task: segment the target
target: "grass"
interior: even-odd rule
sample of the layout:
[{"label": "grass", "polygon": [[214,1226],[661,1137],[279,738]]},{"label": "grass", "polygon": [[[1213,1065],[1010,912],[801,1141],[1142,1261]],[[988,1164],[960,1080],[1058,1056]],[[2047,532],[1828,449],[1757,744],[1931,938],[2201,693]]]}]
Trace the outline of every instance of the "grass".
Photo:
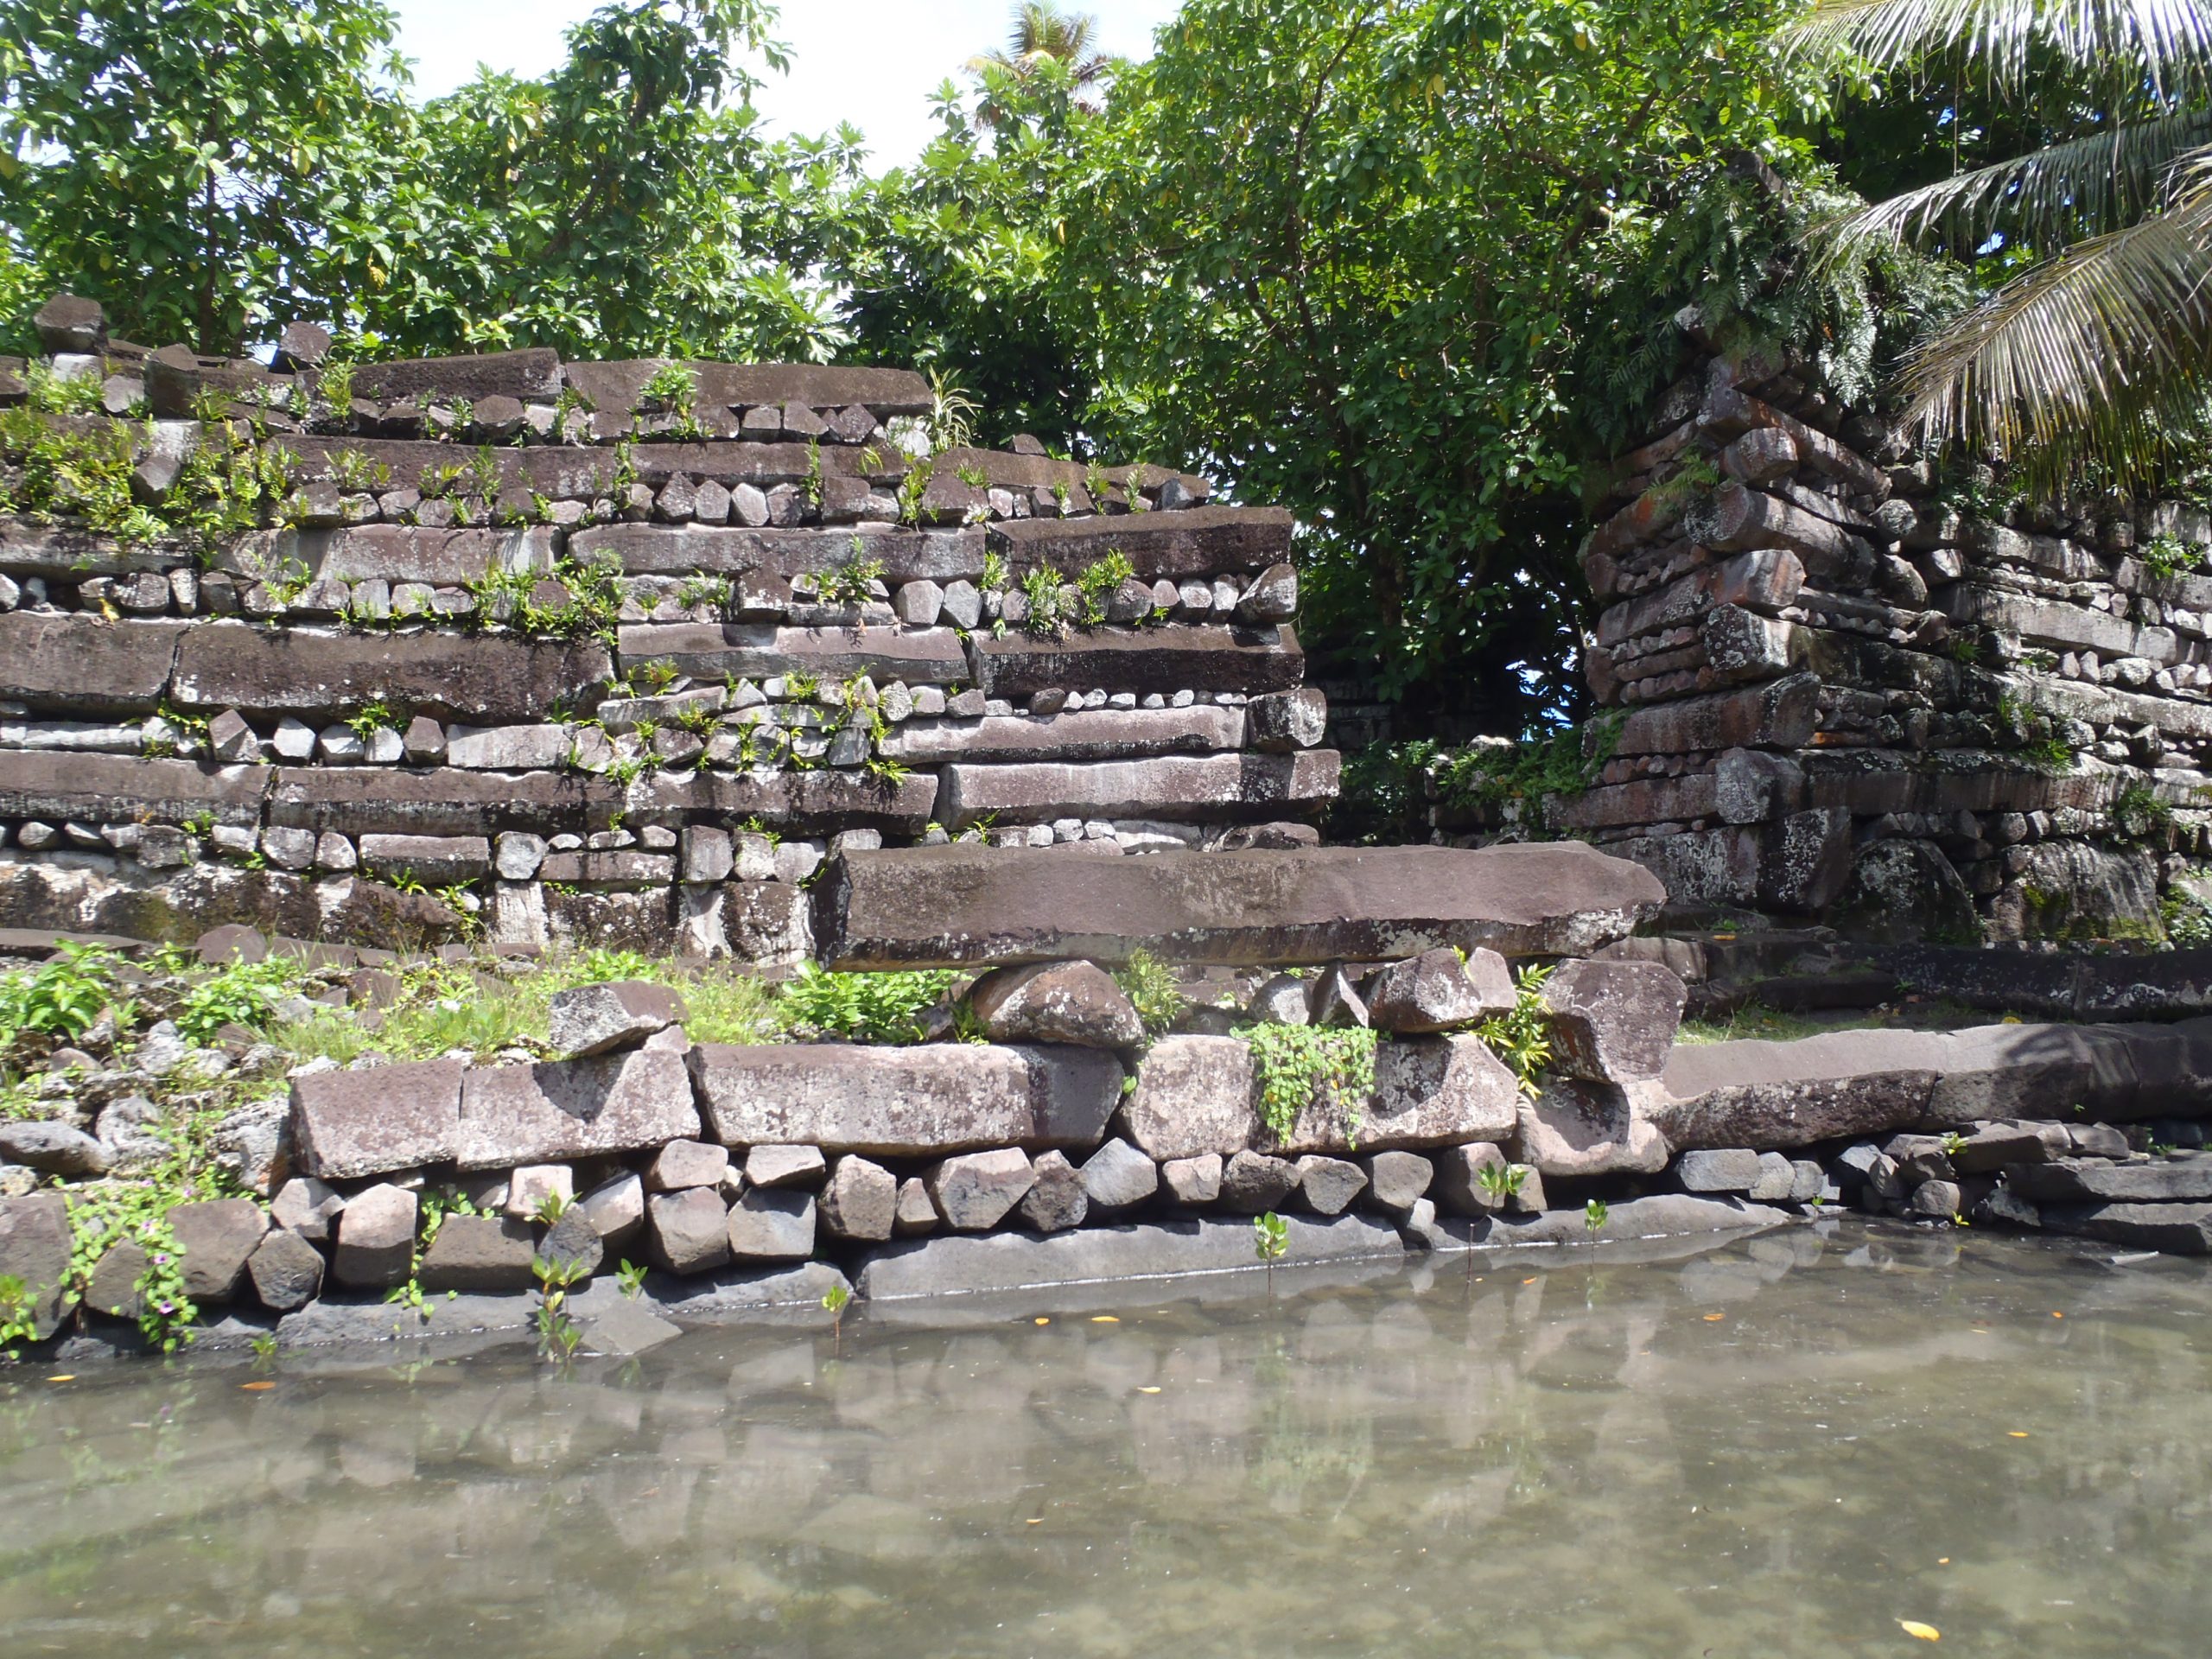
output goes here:
[{"label": "grass", "polygon": [[743,1044],[764,1041],[779,1033],[775,989],[741,966],[717,963],[692,969],[625,952],[588,950],[554,957],[507,979],[481,974],[467,963],[431,963],[409,969],[400,975],[401,995],[375,1031],[365,1029],[352,1012],[338,1010],[274,1030],[270,1037],[297,1063],[324,1057],[345,1064],[370,1051],[403,1060],[431,1058],[463,1050],[479,1059],[513,1047],[547,1050],[551,999],[559,990],[612,979],[645,979],[678,989],[690,1012],[684,1028],[696,1043]]}]

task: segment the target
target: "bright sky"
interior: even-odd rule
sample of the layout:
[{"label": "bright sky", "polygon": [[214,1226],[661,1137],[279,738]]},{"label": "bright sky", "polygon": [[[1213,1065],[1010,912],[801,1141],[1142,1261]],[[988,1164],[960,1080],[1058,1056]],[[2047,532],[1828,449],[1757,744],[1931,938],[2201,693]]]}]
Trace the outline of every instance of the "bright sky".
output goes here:
[{"label": "bright sky", "polygon": [[[850,121],[870,140],[872,171],[910,162],[933,135],[928,95],[947,75],[957,78],[967,58],[1004,43],[1014,7],[1009,0],[785,0],[776,34],[793,52],[790,76],[767,75],[757,104],[774,130],[819,134]],[[524,76],[539,76],[563,60],[563,31],[593,11],[599,0],[391,0],[400,22],[399,48],[415,61],[416,95],[428,99],[452,90],[472,76],[479,62]],[[1088,11],[1100,20],[1100,48],[1115,56],[1148,57],[1153,31],[1178,11],[1177,0],[1090,0],[1066,9]]]}]

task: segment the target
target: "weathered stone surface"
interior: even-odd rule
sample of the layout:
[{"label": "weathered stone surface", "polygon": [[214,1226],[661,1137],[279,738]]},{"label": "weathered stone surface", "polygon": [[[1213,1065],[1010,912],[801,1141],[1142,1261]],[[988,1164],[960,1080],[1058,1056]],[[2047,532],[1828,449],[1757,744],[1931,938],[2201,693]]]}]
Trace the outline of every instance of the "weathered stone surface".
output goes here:
[{"label": "weathered stone surface", "polygon": [[806,1259],[813,1253],[817,1218],[816,1199],[812,1192],[749,1186],[727,1212],[727,1233],[730,1253],[738,1262]]},{"label": "weathered stone surface", "polygon": [[89,823],[137,823],[148,818],[180,822],[205,813],[221,824],[252,824],[269,781],[265,769],[251,766],[206,767],[190,760],[20,750],[0,750],[0,817]]},{"label": "weathered stone surface", "polygon": [[1605,1222],[1595,1230],[1588,1226],[1586,1212],[1580,1208],[1551,1211],[1522,1218],[1495,1217],[1475,1222],[1462,1233],[1455,1230],[1446,1248],[1487,1250],[1538,1246],[1578,1245],[1745,1230],[1762,1230],[1789,1224],[1793,1218],[1787,1211],[1731,1198],[1659,1193],[1611,1205]]},{"label": "weathered stone surface", "polygon": [[1669,1058],[1663,1083],[1669,1097],[1654,1103],[1650,1116],[1669,1142],[1677,1147],[1786,1149],[1827,1140],[1894,1130],[1922,1118],[1949,1058],[1950,1048],[1937,1035],[1904,1031],[1857,1031],[1825,1033],[1791,1043],[1734,1042],[1676,1047]]},{"label": "weathered stone surface", "polygon": [[[1014,1231],[896,1243],[874,1254],[858,1275],[859,1294],[874,1302],[968,1293],[1014,1292],[1064,1285],[1262,1270],[1254,1255],[1249,1224],[1194,1220],[1082,1229],[1044,1236]],[[1405,1249],[1395,1228],[1367,1217],[1346,1216],[1327,1220],[1289,1215],[1288,1253],[1278,1271],[1332,1262],[1402,1259]]]},{"label": "weathered stone surface", "polygon": [[303,1236],[279,1228],[266,1234],[255,1248],[246,1265],[256,1298],[265,1306],[281,1313],[302,1307],[320,1294],[326,1271],[325,1257]]},{"label": "weathered stone surface", "polygon": [[264,573],[303,569],[315,579],[356,582],[370,580],[455,587],[478,583],[495,571],[515,575],[550,573],[556,551],[556,533],[549,525],[508,528],[452,528],[378,524],[331,529],[274,530],[249,533],[218,556],[214,568],[252,580]]},{"label": "weathered stone surface", "polygon": [[744,1161],[747,1182],[754,1186],[769,1187],[817,1185],[824,1174],[828,1164],[820,1147],[811,1145],[761,1145],[752,1147]]},{"label": "weathered stone surface", "polygon": [[2212,1203],[2107,1203],[2085,1205],[2047,1205],[2040,1207],[2042,1225],[2048,1230],[2173,1254],[2197,1255],[2212,1254]]},{"label": "weathered stone surface", "polygon": [[56,1175],[82,1178],[103,1175],[108,1168],[108,1152],[99,1141],[63,1122],[0,1122],[0,1160]]},{"label": "weathered stone surface", "polygon": [[0,700],[35,703],[60,702],[77,712],[150,710],[159,700],[171,676],[183,623],[167,621],[128,620],[107,623],[96,612],[41,613],[16,610],[0,615]]},{"label": "weathered stone surface", "polygon": [[2012,1168],[2006,1176],[2007,1186],[2038,1204],[2156,1203],[2212,1200],[2212,1154],[2178,1155],[2141,1164],[2120,1164],[2072,1159]]},{"label": "weathered stone surface", "polygon": [[1805,673],[1740,690],[1631,709],[1623,720],[1614,753],[1622,755],[1727,750],[1740,747],[1795,751],[1808,744],[1816,724],[1821,680],[1815,674]]},{"label": "weathered stone surface", "polygon": [[1217,1154],[1206,1154],[1190,1157],[1172,1160],[1159,1166],[1159,1195],[1170,1204],[1187,1207],[1211,1205],[1220,1195],[1224,1160]]},{"label": "weathered stone surface", "polygon": [[1122,552],[1142,580],[1260,570],[1288,556],[1292,515],[1277,508],[1197,507],[1142,516],[1098,517],[1069,520],[1031,518],[993,524],[989,532],[991,546],[1004,554],[1016,575],[1042,563],[1064,570],[1082,569],[1112,549]]},{"label": "weathered stone surface", "polygon": [[419,1201],[415,1192],[382,1183],[353,1195],[339,1217],[332,1273],[340,1283],[361,1289],[388,1289],[406,1281],[411,1265]]},{"label": "weathered stone surface", "polygon": [[837,967],[868,968],[1085,958],[1118,963],[1141,945],[1184,962],[1309,963],[1396,959],[1441,946],[1490,947],[1507,956],[1585,954],[1627,934],[1665,898],[1650,872],[1576,842],[1463,849],[1433,847],[1300,849],[1243,852],[1167,852],[1099,861],[959,846],[845,854],[830,867],[817,919],[824,955]]},{"label": "weathered stone surface", "polygon": [[1337,1216],[1350,1207],[1367,1185],[1367,1175],[1359,1165],[1344,1160],[1307,1154],[1296,1160],[1297,1191],[1307,1208],[1322,1216]]},{"label": "weathered stone surface", "polygon": [[1137,1086],[1122,1105],[1116,1128],[1152,1159],[1164,1162],[1207,1155],[1227,1156],[1249,1146],[1257,1113],[1254,1103],[1255,1076],[1249,1048],[1243,1040],[1226,1037],[1177,1035],[1163,1038],[1147,1047],[1139,1065]]},{"label": "weathered stone surface", "polygon": [[1128,759],[1153,755],[1234,751],[1243,746],[1248,710],[1196,702],[1182,708],[1086,710],[1048,715],[989,715],[979,720],[913,720],[893,729],[878,747],[882,757],[911,766],[933,766],[950,760],[1086,761]]},{"label": "weathered stone surface", "polygon": [[1432,1154],[1434,1183],[1430,1194],[1442,1212],[1463,1216],[1481,1216],[1510,1205],[1510,1198],[1502,1192],[1495,1194],[1482,1184],[1483,1171],[1491,1167],[1510,1169],[1511,1162],[1497,1145],[1488,1142],[1471,1142],[1442,1149]]},{"label": "weathered stone surface", "polygon": [[730,1227],[724,1201],[713,1188],[695,1188],[675,1193],[653,1195],[647,1200],[647,1236],[654,1264],[675,1274],[706,1272],[726,1264],[730,1259]]},{"label": "weathered stone surface", "polygon": [[829,682],[865,673],[880,683],[898,679],[912,685],[951,683],[970,678],[967,650],[950,627],[918,631],[892,626],[795,627],[768,624],[671,623],[631,625],[620,630],[619,655],[624,668],[648,660],[667,661],[693,677],[716,679],[734,676],[757,679],[789,672],[804,672]]},{"label": "weathered stone surface", "polygon": [[1110,1138],[1083,1162],[1079,1172],[1090,1209],[1103,1218],[1123,1214],[1153,1198],[1160,1185],[1160,1169],[1153,1160],[1122,1139]]},{"label": "weathered stone surface", "polygon": [[[87,1310],[136,1321],[144,1310],[144,1295],[138,1287],[151,1265],[151,1257],[145,1247],[127,1238],[111,1244],[99,1258],[83,1288],[80,1305]],[[322,1262],[320,1255],[301,1243],[315,1259],[318,1283]]]},{"label": "weathered stone surface", "polygon": [[1377,1046],[1373,1095],[1362,1110],[1356,1133],[1347,1135],[1323,1113],[1323,1122],[1308,1126],[1309,1113],[1300,1113],[1285,1145],[1291,1150],[1339,1153],[1427,1147],[1473,1140],[1497,1139],[1510,1133],[1516,1120],[1517,1080],[1477,1038],[1466,1035],[1398,1039]]},{"label": "weathered stone surface", "polygon": [[656,1147],[671,1140],[696,1138],[701,1129],[683,1054],[642,1049],[577,1060],[472,1068],[462,1081],[453,1159],[464,1170],[501,1168],[525,1163]]},{"label": "weathered stone surface", "polygon": [[1516,1001],[1511,975],[1501,956],[1482,947],[1468,952],[1464,963],[1458,951],[1441,947],[1386,968],[1369,979],[1363,989],[1370,1021],[1378,1030],[1405,1033],[1433,1033],[1470,1024],[1491,1015],[1510,1011]]},{"label": "weathered stone surface", "polygon": [[302,1173],[328,1182],[387,1173],[450,1160],[459,1145],[462,1064],[454,1060],[391,1065],[359,1071],[329,1071],[296,1078],[291,1087],[292,1138]]},{"label": "weathered stone surface", "polygon": [[1550,1077],[1538,1096],[1519,1100],[1517,1135],[1520,1160],[1547,1177],[1575,1178],[1628,1172],[1654,1173],[1665,1166],[1669,1150],[1662,1135],[1634,1110],[1633,1097],[1618,1085]]},{"label": "weathered stone surface", "polygon": [[486,724],[544,720],[557,702],[581,700],[589,690],[613,677],[605,649],[594,643],[468,636],[435,632],[388,634],[325,633],[304,629],[269,630],[227,622],[192,626],[180,641],[171,695],[183,709],[236,709],[250,714],[334,715],[381,699],[452,720]]},{"label": "weathered stone surface", "polygon": [[919,1177],[910,1177],[899,1182],[894,1224],[895,1235],[901,1237],[921,1236],[933,1231],[938,1224],[938,1217],[925,1181]]},{"label": "weathered stone surface", "polygon": [[1108,627],[1078,632],[1057,639],[1013,632],[996,639],[978,636],[970,643],[977,681],[989,696],[1020,700],[1041,690],[1079,685],[1141,696],[1155,693],[1236,691],[1255,695],[1294,690],[1304,678],[1305,655],[1292,628],[1198,626],[1145,630]]},{"label": "weathered stone surface", "polygon": [[645,1193],[641,1178],[633,1173],[627,1172],[609,1179],[581,1197],[575,1209],[587,1218],[601,1241],[613,1244],[623,1243],[645,1224]]},{"label": "weathered stone surface", "polygon": [[950,829],[963,829],[986,818],[1027,823],[1067,817],[1111,819],[1145,817],[1162,821],[1247,819],[1306,812],[1335,797],[1341,761],[1336,751],[1309,751],[1294,754],[1173,755],[1089,763],[950,764],[942,770],[938,806],[941,820]]},{"label": "weathered stone surface", "polygon": [[957,1231],[984,1231],[999,1223],[1024,1198],[1034,1179],[1031,1159],[1019,1149],[1008,1148],[950,1157],[934,1166],[924,1179],[941,1219]]},{"label": "weathered stone surface", "polygon": [[1429,1157],[1414,1151],[1395,1150],[1363,1155],[1357,1161],[1367,1179],[1369,1199],[1374,1205],[1401,1217],[1409,1212],[1414,1202],[1427,1195],[1434,1179],[1435,1166]]},{"label": "weathered stone surface", "polygon": [[762,773],[660,772],[631,788],[634,810],[692,820],[741,821],[755,817],[785,832],[838,831],[863,828],[906,836],[918,836],[933,816],[939,786],[936,776],[918,772],[899,779],[879,779],[857,770],[819,770],[804,772]]},{"label": "weathered stone surface", "polygon": [[1290,1160],[1245,1148],[1228,1158],[1224,1165],[1219,1202],[1224,1208],[1239,1214],[1258,1214],[1277,1209],[1298,1185],[1298,1166]]},{"label": "weathered stone surface", "polygon": [[1797,1175],[1793,1161],[1777,1152],[1764,1152],[1759,1154],[1758,1177],[1748,1190],[1746,1195],[1752,1202],[1789,1202],[1797,1184]]},{"label": "weathered stone surface", "polygon": [[817,1045],[699,1046],[689,1058],[711,1132],[726,1144],[806,1143],[832,1153],[924,1156],[993,1146],[1087,1147],[1097,1143],[1120,1097],[1122,1068],[1114,1055],[1090,1049],[959,1045],[900,1048]]},{"label": "weathered stone surface", "polygon": [[186,1293],[196,1301],[218,1304],[233,1300],[241,1286],[248,1262],[270,1226],[266,1211],[251,1200],[241,1198],[203,1201],[176,1205],[168,1211],[167,1219],[181,1252],[181,1269]]},{"label": "weathered stone surface", "polygon": [[343,1210],[345,1198],[325,1182],[310,1176],[297,1176],[282,1184],[270,1203],[270,1217],[275,1226],[297,1234],[302,1238],[317,1243],[329,1240],[337,1215]]},{"label": "weathered stone surface", "polygon": [[1652,962],[1581,960],[1561,963],[1546,981],[1541,993],[1554,1030],[1553,1068],[1568,1077],[1616,1083],[1656,1078],[1664,1071],[1686,1001],[1686,987],[1666,966]]},{"label": "weathered stone surface", "polygon": [[1032,965],[996,970],[979,980],[969,994],[969,1005],[994,1043],[1063,1043],[1096,1048],[1133,1047],[1144,1034],[1136,1010],[1109,975],[1087,961]]},{"label": "weathered stone surface", "polygon": [[607,1258],[607,1245],[587,1214],[580,1207],[571,1206],[549,1228],[537,1247],[537,1255],[586,1279],[600,1271]]},{"label": "weathered stone surface", "polygon": [[28,1313],[35,1338],[44,1338],[58,1329],[63,1312],[63,1299],[69,1280],[72,1236],[66,1204],[59,1193],[41,1192],[22,1197],[0,1198],[0,1274],[22,1280],[29,1296]]},{"label": "weathered stone surface", "polygon": [[1683,1153],[1676,1162],[1675,1174],[1684,1190],[1694,1192],[1715,1193],[1747,1193],[1759,1179],[1759,1154],[1748,1148],[1698,1149]]},{"label": "weathered stone surface", "polygon": [[1020,1224],[1040,1232],[1061,1231],[1084,1224],[1090,1207],[1084,1179],[1063,1153],[1054,1149],[1039,1155],[1032,1164],[1032,1183],[1016,1207],[1015,1213]]},{"label": "weathered stone surface", "polygon": [[833,1238],[865,1242],[881,1242],[892,1237],[897,1217],[899,1179],[881,1166],[864,1158],[849,1155],[838,1159],[822,1192],[819,1216],[823,1230]]},{"label": "weathered stone surface", "polygon": [[424,403],[456,399],[476,403],[498,396],[526,402],[552,402],[559,393],[563,372],[556,353],[549,348],[527,348],[499,353],[363,363],[354,370],[353,388],[356,397],[388,402],[410,398]]},{"label": "weathered stone surface", "polygon": [[[1987,1123],[1966,1136],[1965,1144],[1949,1155],[1954,1166],[1963,1173],[1988,1173],[2008,1166],[2045,1163],[2067,1157],[2072,1147],[2064,1126],[2057,1124],[2004,1123]],[[2212,1197],[2212,1189],[2202,1196]]]},{"label": "weathered stone surface", "polygon": [[368,834],[359,838],[359,860],[374,872],[402,874],[426,886],[438,887],[472,883],[490,872],[490,843],[481,836],[435,836],[414,835]]},{"label": "weathered stone surface", "polygon": [[781,581],[830,571],[854,556],[852,543],[861,541],[862,558],[881,563],[886,582],[899,584],[926,580],[948,585],[981,576],[985,552],[984,538],[979,530],[910,530],[886,524],[868,524],[839,530],[724,526],[618,524],[592,527],[571,537],[571,552],[582,558],[614,556],[632,575],[760,575]]},{"label": "weathered stone surface", "polygon": [[631,1046],[687,1018],[682,996],[668,987],[649,982],[630,981],[579,987],[556,993],[551,1000],[549,1032],[551,1046],[579,1058]]},{"label": "weathered stone surface", "polygon": [[731,1164],[730,1154],[726,1147],[709,1142],[677,1139],[661,1147],[646,1175],[647,1185],[655,1192],[677,1191],[690,1187],[719,1185]]},{"label": "weathered stone surface", "polygon": [[514,1218],[454,1215],[445,1217],[423,1259],[418,1278],[425,1294],[442,1294],[448,1291],[488,1293],[525,1290],[535,1283],[531,1268],[536,1243],[529,1224]]},{"label": "weathered stone surface", "polygon": [[270,785],[269,816],[272,823],[354,836],[372,833],[489,836],[512,818],[523,817],[548,827],[583,823],[589,805],[613,806],[619,799],[612,786],[595,778],[539,772],[514,778],[446,769],[425,772],[382,768],[312,769],[281,768]]}]

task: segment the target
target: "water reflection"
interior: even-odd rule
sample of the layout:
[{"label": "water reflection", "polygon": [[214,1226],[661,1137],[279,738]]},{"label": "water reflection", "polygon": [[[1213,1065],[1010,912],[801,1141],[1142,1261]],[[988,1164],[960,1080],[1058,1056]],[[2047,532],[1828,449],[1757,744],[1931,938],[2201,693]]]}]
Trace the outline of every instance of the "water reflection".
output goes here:
[{"label": "water reflection", "polygon": [[1331,1277],[1250,1277],[848,1316],[842,1338],[779,1329],[701,1332],[639,1359],[546,1371],[512,1349],[392,1365],[390,1355],[289,1357],[266,1372],[207,1363],[0,1382],[0,1628],[17,1653],[423,1654],[485,1637],[533,1655],[1363,1655],[1447,1644],[1510,1656],[1818,1655],[1911,1649],[1897,1618],[1936,1625],[1952,1652],[2126,1656],[2202,1653],[2212,1420],[2202,1409],[2212,1281],[2185,1262],[2110,1266],[2075,1249],[1970,1235],[1872,1234],[1848,1222],[1639,1262],[1564,1250]]}]

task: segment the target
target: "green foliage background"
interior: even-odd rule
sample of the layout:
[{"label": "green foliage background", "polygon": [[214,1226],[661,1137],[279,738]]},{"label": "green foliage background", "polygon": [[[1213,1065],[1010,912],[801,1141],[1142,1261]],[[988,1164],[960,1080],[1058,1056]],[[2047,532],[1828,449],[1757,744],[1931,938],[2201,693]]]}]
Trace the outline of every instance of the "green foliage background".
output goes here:
[{"label": "green foliage background", "polygon": [[1923,312],[1948,302],[1942,283],[1859,270],[1788,282],[1787,224],[1750,181],[1749,156],[1806,183],[1800,215],[1832,191],[1823,153],[1885,188],[1939,163],[1946,123],[1924,88],[1853,87],[1842,103],[1770,45],[1784,0],[1190,0],[1144,64],[1110,66],[1102,83],[1057,59],[982,63],[936,95],[941,130],[915,165],[871,177],[858,132],[771,140],[751,109],[756,75],[786,67],[765,0],[620,0],[571,29],[566,61],[536,80],[486,73],[445,99],[416,103],[378,0],[0,0],[0,309],[16,318],[55,287],[98,296],[121,336],[234,352],[302,316],[327,322],[360,357],[549,344],[569,354],[897,362],[936,372],[980,404],[979,442],[1030,431],[1057,452],[1207,470],[1240,499],[1287,504],[1300,522],[1308,648],[1389,696],[1510,734],[1584,712],[1574,651],[1588,603],[1572,553],[1588,522],[1581,487],[1589,464],[1629,438],[1683,348],[1670,318],[1688,294],[1736,334],[1812,339],[1865,383]]}]

